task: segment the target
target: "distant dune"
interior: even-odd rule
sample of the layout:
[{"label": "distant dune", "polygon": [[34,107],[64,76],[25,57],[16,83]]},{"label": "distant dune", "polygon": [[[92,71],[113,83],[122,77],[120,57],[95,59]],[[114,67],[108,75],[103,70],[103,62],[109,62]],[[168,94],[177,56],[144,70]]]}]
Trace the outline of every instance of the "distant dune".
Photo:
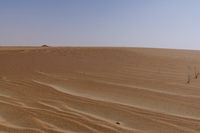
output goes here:
[{"label": "distant dune", "polygon": [[29,48],[23,47],[0,47],[0,132],[7,133],[200,133],[200,51],[184,50],[156,49],[134,48],[70,48],[36,47]]}]

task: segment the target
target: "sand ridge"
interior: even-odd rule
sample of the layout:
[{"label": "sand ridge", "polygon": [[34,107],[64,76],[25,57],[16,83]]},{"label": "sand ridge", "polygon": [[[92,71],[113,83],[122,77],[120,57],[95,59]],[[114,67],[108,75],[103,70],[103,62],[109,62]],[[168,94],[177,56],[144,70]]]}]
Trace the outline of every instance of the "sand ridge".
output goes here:
[{"label": "sand ridge", "polygon": [[[158,49],[132,48],[73,48],[45,47],[46,48],[33,47],[29,48],[21,47],[0,48],[0,132],[41,133],[200,133],[200,76],[195,80],[195,71],[200,71],[200,52],[188,50]],[[190,84],[186,83],[190,75]]]}]

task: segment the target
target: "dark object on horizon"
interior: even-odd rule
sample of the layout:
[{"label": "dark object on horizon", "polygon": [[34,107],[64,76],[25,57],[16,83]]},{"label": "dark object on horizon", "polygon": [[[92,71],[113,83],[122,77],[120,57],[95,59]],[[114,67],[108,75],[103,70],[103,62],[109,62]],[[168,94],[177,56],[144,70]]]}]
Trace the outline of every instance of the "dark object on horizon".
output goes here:
[{"label": "dark object on horizon", "polygon": [[47,45],[43,45],[40,47],[50,47]]}]

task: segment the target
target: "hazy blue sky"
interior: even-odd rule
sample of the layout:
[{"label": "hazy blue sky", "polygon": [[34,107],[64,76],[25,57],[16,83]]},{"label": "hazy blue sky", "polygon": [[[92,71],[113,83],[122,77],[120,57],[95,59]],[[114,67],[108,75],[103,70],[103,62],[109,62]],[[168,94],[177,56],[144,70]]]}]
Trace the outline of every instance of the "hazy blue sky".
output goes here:
[{"label": "hazy blue sky", "polygon": [[200,0],[0,0],[0,45],[15,45],[19,44],[23,45],[48,44],[52,45],[54,44],[58,45],[77,46],[77,45],[84,46],[84,45],[91,46],[128,46],[151,47],[187,48],[200,49]]}]

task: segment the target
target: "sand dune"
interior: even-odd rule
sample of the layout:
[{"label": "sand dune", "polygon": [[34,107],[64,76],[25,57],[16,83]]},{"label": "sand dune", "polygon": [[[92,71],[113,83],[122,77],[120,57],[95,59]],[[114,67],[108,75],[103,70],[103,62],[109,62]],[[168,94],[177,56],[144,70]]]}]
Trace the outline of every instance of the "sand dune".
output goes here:
[{"label": "sand dune", "polygon": [[[72,48],[34,47],[30,48],[22,47],[2,47],[0,50],[0,132],[11,133],[110,133],[200,133],[200,75],[195,79],[195,73],[200,72],[200,51],[182,50],[158,49],[132,48]],[[189,77],[191,83],[186,83]]]}]

